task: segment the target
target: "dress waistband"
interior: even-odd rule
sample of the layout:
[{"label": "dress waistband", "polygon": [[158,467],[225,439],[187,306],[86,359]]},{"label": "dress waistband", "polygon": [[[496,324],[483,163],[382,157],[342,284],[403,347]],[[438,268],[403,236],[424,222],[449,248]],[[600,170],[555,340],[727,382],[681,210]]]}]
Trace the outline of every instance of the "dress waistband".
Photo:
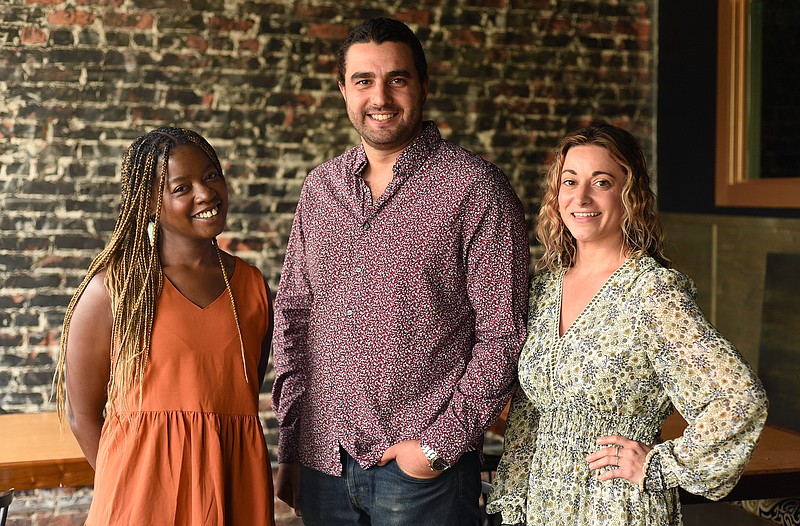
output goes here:
[{"label": "dress waistband", "polygon": [[616,435],[647,444],[652,444],[660,437],[662,420],[652,416],[642,416],[603,412],[589,409],[573,404],[568,404],[564,406],[548,408],[539,414],[539,426],[537,436],[537,449],[547,449],[561,451],[567,450],[582,456],[598,449],[596,441],[600,436]]}]

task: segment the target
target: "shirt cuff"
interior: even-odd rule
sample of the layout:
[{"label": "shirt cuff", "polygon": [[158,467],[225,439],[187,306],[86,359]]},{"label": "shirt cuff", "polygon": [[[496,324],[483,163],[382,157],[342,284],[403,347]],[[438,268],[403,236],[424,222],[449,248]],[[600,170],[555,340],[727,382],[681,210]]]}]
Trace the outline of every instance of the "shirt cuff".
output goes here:
[{"label": "shirt cuff", "polygon": [[455,442],[447,439],[442,440],[443,437],[431,435],[424,435],[420,440],[421,443],[428,446],[450,466],[454,465],[468,448],[455,446]]}]

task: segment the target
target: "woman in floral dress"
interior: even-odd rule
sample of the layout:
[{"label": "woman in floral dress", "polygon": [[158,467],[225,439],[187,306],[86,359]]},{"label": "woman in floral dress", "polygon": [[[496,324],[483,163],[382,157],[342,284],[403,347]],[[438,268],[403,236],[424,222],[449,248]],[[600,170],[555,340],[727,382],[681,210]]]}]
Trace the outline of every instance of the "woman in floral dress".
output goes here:
[{"label": "woman in floral dress", "polygon": [[[663,230],[658,218],[643,151],[630,133],[603,122],[571,132],[561,143],[547,176],[547,188],[536,231],[545,251],[531,286],[528,338],[519,360],[519,388],[512,401],[502,458],[487,510],[502,515],[503,524],[555,525],[682,525],[677,488],[715,500],[730,492],[750,458],[766,419],[767,400],[761,383],[736,349],[706,320],[697,305],[693,281],[671,267],[663,252]],[[681,438],[661,441],[662,423],[676,408],[689,424]]]}]

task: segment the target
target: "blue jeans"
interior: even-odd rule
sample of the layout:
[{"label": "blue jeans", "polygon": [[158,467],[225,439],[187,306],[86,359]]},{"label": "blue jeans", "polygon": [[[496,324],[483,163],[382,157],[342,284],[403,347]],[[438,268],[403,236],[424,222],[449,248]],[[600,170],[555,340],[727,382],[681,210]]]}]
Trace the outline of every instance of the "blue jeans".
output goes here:
[{"label": "blue jeans", "polygon": [[309,468],[301,467],[299,506],[304,526],[474,526],[478,520],[481,485],[479,452],[475,451],[465,453],[457,463],[437,477],[430,479],[418,479],[404,473],[394,460],[384,466],[374,466],[364,471],[353,458],[342,450],[343,477],[331,476]]}]

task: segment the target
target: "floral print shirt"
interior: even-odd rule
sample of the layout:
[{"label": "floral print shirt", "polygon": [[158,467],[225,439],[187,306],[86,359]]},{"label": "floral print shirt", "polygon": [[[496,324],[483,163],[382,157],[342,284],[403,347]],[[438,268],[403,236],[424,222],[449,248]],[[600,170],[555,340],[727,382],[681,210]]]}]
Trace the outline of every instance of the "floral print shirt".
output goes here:
[{"label": "floral print shirt", "polygon": [[[696,304],[694,283],[685,275],[665,268],[647,256],[626,261],[606,282],[563,336],[558,336],[563,271],[540,273],[531,284],[527,340],[518,363],[520,386],[512,401],[505,438],[504,450],[490,498],[489,513],[502,513],[503,524],[554,525],[681,525],[677,487],[716,500],[731,491],[753,452],[766,419],[767,399],[761,383],[736,349],[706,320]],[[585,457],[597,448],[597,437],[616,434],[647,444],[657,444],[647,457],[645,477],[639,487],[623,478],[602,482],[597,478],[602,469],[590,473]],[[661,427],[675,407],[689,424],[682,437],[664,442],[660,438]]]},{"label": "floral print shirt", "polygon": [[369,162],[362,144],[312,170],[304,184],[289,240],[275,308],[273,405],[280,425],[278,461],[295,462],[333,476],[342,475],[340,446],[366,469],[378,463],[387,448],[402,440],[420,439],[451,464],[470,448],[480,449],[484,431],[502,411],[516,385],[516,363],[526,336],[529,248],[523,209],[506,176],[496,166],[443,139],[435,123],[428,121],[418,137],[400,154],[393,168],[393,179],[375,203],[362,175]]}]

